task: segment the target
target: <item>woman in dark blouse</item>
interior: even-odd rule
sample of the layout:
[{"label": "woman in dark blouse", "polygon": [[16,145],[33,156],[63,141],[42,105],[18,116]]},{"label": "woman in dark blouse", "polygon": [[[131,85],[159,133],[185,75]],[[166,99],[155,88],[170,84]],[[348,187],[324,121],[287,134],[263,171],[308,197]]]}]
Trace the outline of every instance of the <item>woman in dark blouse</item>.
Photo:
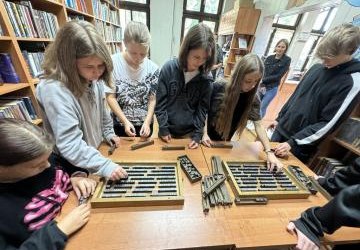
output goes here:
[{"label": "woman in dark blouse", "polygon": [[289,46],[289,42],[285,39],[280,39],[277,43],[275,47],[275,54],[268,56],[264,62],[265,70],[260,89],[260,94],[261,104],[260,111],[261,117],[264,117],[268,106],[273,99],[277,93],[278,87],[280,83],[281,79],[284,75],[289,69],[291,61],[290,57],[286,55]]}]

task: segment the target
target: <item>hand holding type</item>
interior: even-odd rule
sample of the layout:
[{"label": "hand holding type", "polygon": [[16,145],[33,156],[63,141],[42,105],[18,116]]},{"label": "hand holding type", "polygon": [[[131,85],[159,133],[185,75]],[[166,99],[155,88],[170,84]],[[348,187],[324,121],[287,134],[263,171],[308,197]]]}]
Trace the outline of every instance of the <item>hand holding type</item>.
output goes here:
[{"label": "hand holding type", "polygon": [[297,244],[295,247],[295,249],[300,250],[319,250],[319,247],[305,235],[299,230],[298,230],[293,222],[290,222],[287,226],[287,231],[292,235],[297,235],[298,241],[297,239]]},{"label": "hand holding type", "polygon": [[111,138],[111,140],[114,144],[115,143],[116,148],[120,147],[120,138],[121,137],[115,136]]},{"label": "hand holding type", "polygon": [[68,236],[75,232],[87,223],[89,219],[90,215],[90,208],[91,208],[90,204],[82,204],[74,209],[60,221],[57,224],[58,227],[62,232]]},{"label": "hand holding type", "polygon": [[194,149],[198,148],[199,145],[200,144],[193,140],[188,144],[188,148],[190,149]]},{"label": "hand holding type", "polygon": [[110,180],[114,181],[117,180],[122,179],[120,178],[126,179],[128,176],[127,172],[120,166],[118,164],[117,167],[112,173],[110,177]]},{"label": "hand holding type", "polygon": [[171,135],[170,134],[165,136],[160,136],[160,139],[164,141],[165,142],[169,143],[171,140]]},{"label": "hand holding type", "polygon": [[70,180],[75,193],[78,199],[82,196],[86,198],[93,194],[95,190],[97,183],[95,180],[90,179],[86,177],[71,177]]},{"label": "hand holding type", "polygon": [[275,155],[280,157],[284,157],[288,155],[291,149],[291,146],[286,142],[282,142],[284,143],[280,143],[275,147],[274,151],[275,149]]},{"label": "hand holding type", "polygon": [[267,169],[270,171],[274,171],[276,169],[277,172],[281,171],[283,167],[283,165],[281,161],[275,156],[273,152],[268,152],[267,155]]},{"label": "hand holding type", "polygon": [[276,120],[272,122],[267,128],[268,129],[270,129],[275,130],[276,126],[277,128],[278,122]]},{"label": "hand holding type", "polygon": [[150,133],[151,129],[150,131],[150,126],[148,122],[145,121],[142,126],[140,132],[140,136],[143,137],[149,137]]},{"label": "hand holding type", "polygon": [[125,122],[124,127],[125,125],[125,132],[128,136],[133,137],[137,136],[136,135],[136,131],[134,126],[130,121],[126,121],[128,122]]},{"label": "hand holding type", "polygon": [[205,145],[207,147],[211,147],[211,146],[213,143],[211,139],[210,138],[207,133],[204,133],[202,139],[202,141],[201,141],[203,145]]}]

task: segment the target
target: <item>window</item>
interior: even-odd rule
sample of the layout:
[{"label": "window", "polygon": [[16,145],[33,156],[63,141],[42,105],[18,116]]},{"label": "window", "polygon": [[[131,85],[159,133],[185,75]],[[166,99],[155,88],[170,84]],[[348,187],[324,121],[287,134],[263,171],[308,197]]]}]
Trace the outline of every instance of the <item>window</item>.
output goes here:
[{"label": "window", "polygon": [[336,14],[337,8],[329,8],[329,7],[322,10],[319,14],[314,24],[309,38],[306,42],[298,62],[294,70],[298,70],[302,72],[309,68],[310,64],[312,58],[317,46],[325,33],[328,29]]},{"label": "window", "polygon": [[127,23],[131,21],[136,21],[141,22],[147,25],[150,31],[150,6],[149,1],[151,0],[128,0],[126,1],[120,1],[120,19],[121,25],[123,32]]},{"label": "window", "polygon": [[200,22],[202,22],[208,26],[209,26],[212,31],[216,33],[218,29],[223,3],[223,0],[184,0],[183,16],[182,23],[181,37],[183,38],[186,34],[189,29],[193,26]]},{"label": "window", "polygon": [[280,17],[275,18],[272,27],[273,27],[271,33],[269,41],[267,47],[265,51],[265,56],[269,55],[267,54],[272,54],[275,48],[276,43],[281,39],[286,39],[291,43],[293,36],[302,16],[301,14],[295,14],[297,15],[292,15],[288,16]]}]

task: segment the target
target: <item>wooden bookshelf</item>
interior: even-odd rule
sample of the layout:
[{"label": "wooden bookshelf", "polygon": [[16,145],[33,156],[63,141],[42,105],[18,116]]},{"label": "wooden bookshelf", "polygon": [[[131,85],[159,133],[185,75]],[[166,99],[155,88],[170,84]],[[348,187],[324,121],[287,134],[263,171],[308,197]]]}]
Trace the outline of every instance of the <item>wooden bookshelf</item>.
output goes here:
[{"label": "wooden bookshelf", "polygon": [[360,156],[360,149],[359,149],[348,143],[342,140],[335,137],[334,139],[333,137],[334,142],[338,143],[340,145],[350,151],[354,153],[359,156]]},{"label": "wooden bookshelf", "polygon": [[[14,6],[20,2],[16,0],[0,0],[0,24],[2,32],[0,36],[0,53],[7,53],[11,57],[12,63],[21,83],[8,83],[0,84],[0,96],[12,97],[19,97],[26,96],[30,97],[35,109],[38,119],[31,121],[38,125],[42,123],[40,116],[40,108],[36,100],[35,93],[36,84],[38,84],[39,79],[33,77],[27,63],[28,58],[24,58],[22,51],[32,46],[39,44],[44,47],[53,42],[54,38],[44,37],[32,37],[31,35],[38,31],[34,24],[35,20],[29,18],[27,11],[35,10],[53,14],[56,19],[59,29],[69,20],[69,15],[76,16],[89,22],[95,25],[96,20],[103,23],[104,27],[110,27],[111,32],[117,29],[119,36],[112,36],[106,42],[111,52],[120,51],[122,37],[121,37],[120,14],[119,8],[120,4],[120,0],[96,0],[102,3],[105,9],[104,16],[106,20],[96,17],[93,4],[95,0],[81,0],[85,5],[86,12],[81,11],[70,7],[66,5],[66,0],[29,0],[33,9],[28,6],[22,5],[11,10],[13,11],[21,11],[16,13],[10,12],[5,5],[5,1],[10,2],[10,6]],[[56,26],[56,23],[48,23],[46,28]],[[22,29],[18,26],[13,26],[18,22],[22,24]],[[113,21],[110,15],[116,16],[116,20]],[[26,36],[23,36],[24,32],[18,32],[27,30]],[[26,20],[22,19],[25,15]],[[41,25],[45,25],[42,21]],[[56,34],[56,30],[52,32]],[[24,27],[24,24],[29,25]]]},{"label": "wooden bookshelf", "polygon": [[238,9],[234,9],[226,13],[222,16],[219,28],[219,35],[225,36],[226,43],[229,43],[227,59],[224,60],[224,77],[230,77],[233,68],[236,63],[241,57],[250,52],[253,46],[254,41],[255,37],[254,35],[256,30],[261,11],[257,9],[240,8]]},{"label": "wooden bookshelf", "polygon": [[314,156],[311,160],[309,165],[312,169],[317,165],[321,157],[327,157],[334,158],[340,161],[345,161],[346,164],[350,161],[360,156],[360,149],[349,143],[337,137],[337,136],[344,125],[345,121],[349,118],[360,118],[360,107],[359,98],[355,97],[351,105],[342,117],[343,121],[335,131],[331,134],[319,145],[318,150]]}]

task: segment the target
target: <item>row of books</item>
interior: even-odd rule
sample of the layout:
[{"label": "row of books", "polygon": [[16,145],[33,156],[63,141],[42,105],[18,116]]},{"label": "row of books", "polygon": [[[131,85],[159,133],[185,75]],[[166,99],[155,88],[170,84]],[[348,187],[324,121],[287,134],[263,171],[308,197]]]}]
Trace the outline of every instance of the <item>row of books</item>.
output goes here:
[{"label": "row of books", "polygon": [[313,170],[317,175],[322,176],[326,178],[333,176],[336,172],[337,171],[345,167],[347,167],[347,165],[336,159],[334,158],[323,157],[319,158],[318,164],[315,166]]},{"label": "row of books", "polygon": [[112,25],[108,25],[105,23],[101,21],[96,20],[95,22],[95,26],[97,30],[103,37],[105,41],[115,41],[119,42],[122,41],[122,31],[121,27],[119,27]]},{"label": "row of books", "polygon": [[119,46],[121,45],[117,44],[111,43],[106,45],[108,46],[108,50],[110,51],[110,54],[120,53],[121,51],[121,50]]},{"label": "row of books", "polygon": [[355,148],[360,149],[360,118],[355,117],[351,117],[345,121],[341,126],[341,127],[336,136],[339,139],[354,146]]},{"label": "row of books", "polygon": [[111,10],[107,4],[98,0],[92,0],[93,5],[94,15],[98,18],[102,20],[107,21],[120,26],[120,15],[119,10]]},{"label": "row of books", "polygon": [[87,9],[86,5],[85,0],[65,0],[65,2],[66,6],[71,8],[82,12],[87,13]]},{"label": "row of books", "polygon": [[4,83],[2,82],[9,83],[19,83],[19,77],[16,72],[11,59],[10,54],[6,53],[0,53],[0,83]]},{"label": "row of books", "polygon": [[13,118],[30,121],[37,119],[37,115],[36,115],[34,107],[30,97],[24,96],[26,97],[1,97],[0,100],[0,118]]},{"label": "row of books", "polygon": [[7,12],[12,26],[16,36],[19,37],[29,37],[54,38],[57,31],[59,27],[57,19],[54,14],[43,11],[37,10],[32,8],[32,3],[28,0],[26,1],[22,1],[18,4],[12,2],[4,1]]},{"label": "row of books", "polygon": [[42,66],[41,66],[44,59],[44,52],[31,52],[24,50],[23,49],[22,53],[29,69],[31,75],[35,78],[39,77],[39,76],[42,72]]}]

